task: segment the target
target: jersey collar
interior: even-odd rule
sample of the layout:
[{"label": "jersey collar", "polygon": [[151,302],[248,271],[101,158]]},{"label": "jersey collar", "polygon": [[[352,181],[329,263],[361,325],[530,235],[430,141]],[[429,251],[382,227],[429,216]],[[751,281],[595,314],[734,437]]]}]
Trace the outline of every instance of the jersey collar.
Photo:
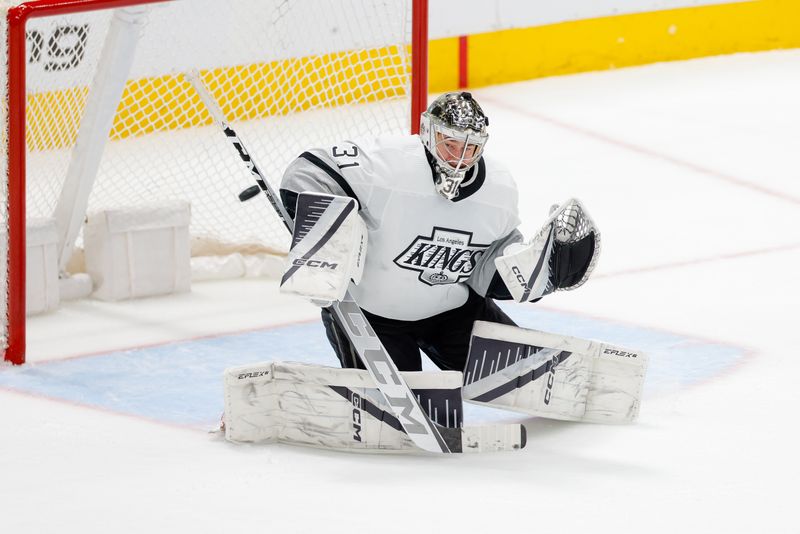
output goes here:
[{"label": "jersey collar", "polygon": [[[472,167],[464,181],[466,184],[459,187],[458,195],[451,200],[453,202],[459,202],[469,197],[475,193],[481,188],[485,181],[486,169],[484,158],[481,156],[476,165]],[[426,157],[430,165],[432,179],[435,184],[436,176],[436,161],[432,154],[426,149],[425,151]]]}]

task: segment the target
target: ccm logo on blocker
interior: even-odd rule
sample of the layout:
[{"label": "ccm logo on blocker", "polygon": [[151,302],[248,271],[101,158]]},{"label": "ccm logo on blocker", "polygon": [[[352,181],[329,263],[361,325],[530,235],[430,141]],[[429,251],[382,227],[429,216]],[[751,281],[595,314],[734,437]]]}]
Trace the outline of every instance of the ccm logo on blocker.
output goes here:
[{"label": "ccm logo on blocker", "polygon": [[292,262],[294,266],[303,266],[334,270],[338,267],[338,263],[330,263],[325,261],[317,260],[308,260],[301,258],[297,258]]}]

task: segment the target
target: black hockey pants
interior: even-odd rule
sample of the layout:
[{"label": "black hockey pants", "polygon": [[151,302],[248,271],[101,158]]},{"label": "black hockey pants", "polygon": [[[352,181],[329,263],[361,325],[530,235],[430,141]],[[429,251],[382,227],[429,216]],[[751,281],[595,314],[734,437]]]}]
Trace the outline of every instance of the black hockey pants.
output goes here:
[{"label": "black hockey pants", "polygon": [[[474,321],[480,320],[511,325],[516,325],[496,304],[492,299],[482,297],[471,290],[467,302],[458,308],[425,319],[414,321],[404,321],[386,318],[372,314],[364,310],[365,315],[391,357],[400,371],[418,371],[422,369],[420,349],[441,369],[463,371],[468,352],[470,336]],[[341,327],[330,310],[323,307],[321,313],[327,336],[343,368],[365,368]]]}]

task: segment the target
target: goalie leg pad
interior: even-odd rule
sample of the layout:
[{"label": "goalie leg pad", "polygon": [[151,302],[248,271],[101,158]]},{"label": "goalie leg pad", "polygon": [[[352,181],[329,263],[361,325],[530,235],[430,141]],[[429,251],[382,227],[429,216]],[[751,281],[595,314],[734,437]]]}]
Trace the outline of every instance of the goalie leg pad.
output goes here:
[{"label": "goalie leg pad", "polygon": [[[238,442],[279,442],[358,452],[419,452],[388,405],[367,371],[354,369],[338,369],[306,364],[282,362],[268,362],[261,364],[232,368],[225,371],[225,435],[228,440]],[[473,428],[462,428],[461,373],[454,371],[402,373],[423,408],[434,422],[442,426],[442,434],[456,443],[461,452],[476,452],[522,448],[525,443],[524,428],[519,425],[501,425]]]},{"label": "goalie leg pad", "polygon": [[467,401],[501,407],[547,418],[574,421],[617,423],[634,422],[638,415],[647,359],[644,354],[624,349],[604,343],[476,320],[464,375],[463,397]]}]

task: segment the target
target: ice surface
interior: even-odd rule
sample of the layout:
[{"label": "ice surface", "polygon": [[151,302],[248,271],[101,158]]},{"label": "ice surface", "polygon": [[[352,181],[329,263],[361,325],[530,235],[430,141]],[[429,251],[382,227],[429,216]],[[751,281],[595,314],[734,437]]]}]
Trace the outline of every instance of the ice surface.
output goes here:
[{"label": "ice surface", "polygon": [[116,304],[86,301],[64,305],[58,312],[28,320],[30,366],[0,369],[0,399],[4,416],[0,439],[0,532],[260,532],[539,532],[798,532],[796,479],[800,478],[797,373],[800,367],[792,340],[798,324],[800,249],[800,170],[796,126],[800,121],[800,50],[731,56],[548,79],[474,90],[493,122],[488,150],[508,164],[520,184],[524,231],[531,234],[545,218],[549,205],[575,195],[582,199],[602,231],[604,248],[596,276],[577,291],[549,296],[540,305],[508,308],[524,325],[623,343],[650,351],[652,358],[639,424],[629,426],[582,425],[506,415],[528,426],[528,447],[521,452],[457,457],[355,455],[284,446],[235,446],[203,431],[221,404],[213,377],[226,362],[248,363],[254,359],[323,359],[324,342],[313,306],[277,294],[275,283],[253,280],[196,284],[189,295]]}]

